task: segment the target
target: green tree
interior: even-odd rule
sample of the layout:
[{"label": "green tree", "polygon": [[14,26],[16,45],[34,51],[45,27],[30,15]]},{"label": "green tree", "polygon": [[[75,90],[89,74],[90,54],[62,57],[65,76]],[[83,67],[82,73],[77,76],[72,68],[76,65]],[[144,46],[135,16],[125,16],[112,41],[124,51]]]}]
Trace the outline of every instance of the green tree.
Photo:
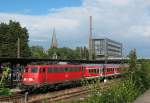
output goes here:
[{"label": "green tree", "polygon": [[46,52],[45,52],[43,47],[39,46],[33,46],[29,49],[31,49],[32,57],[42,58],[46,58],[47,56]]},{"label": "green tree", "polygon": [[27,29],[25,27],[21,27],[20,23],[18,22],[17,22],[10,20],[8,24],[4,23],[1,23],[0,26],[0,49],[1,47],[0,52],[0,57],[17,57],[17,41],[19,37],[20,39],[20,56],[23,57],[27,57],[31,55],[31,53],[28,45],[28,41],[29,35]]},{"label": "green tree", "polygon": [[88,60],[89,58],[89,54],[88,50],[84,45],[83,50],[83,59]]},{"label": "green tree", "polygon": [[129,71],[132,72],[134,72],[137,68],[135,67],[137,67],[136,63],[137,65],[136,61],[137,62],[136,49],[135,49],[131,50],[131,52],[129,53],[130,63],[130,67]]},{"label": "green tree", "polygon": [[58,59],[88,59],[88,50],[85,46],[84,48],[82,47],[76,47],[76,49],[66,48],[68,47],[65,47],[61,48],[51,48],[48,50],[48,54],[51,59],[55,53],[56,54],[57,54]]},{"label": "green tree", "polygon": [[81,59],[82,55],[81,54],[81,47],[76,47],[75,51],[76,59]]},{"label": "green tree", "polygon": [[58,59],[75,59],[76,58],[74,50],[71,49],[66,47],[62,47],[64,48],[50,48],[48,51],[48,56],[49,54],[50,58],[53,58],[54,53],[57,55]]}]

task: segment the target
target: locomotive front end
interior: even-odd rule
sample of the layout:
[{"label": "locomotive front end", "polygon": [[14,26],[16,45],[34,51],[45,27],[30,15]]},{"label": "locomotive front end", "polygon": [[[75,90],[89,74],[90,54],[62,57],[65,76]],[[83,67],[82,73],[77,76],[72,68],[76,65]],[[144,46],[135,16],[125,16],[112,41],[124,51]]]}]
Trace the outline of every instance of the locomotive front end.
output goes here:
[{"label": "locomotive front end", "polygon": [[22,81],[22,85],[25,89],[27,87],[31,87],[31,88],[37,85],[38,83],[38,73],[39,69],[38,71],[38,66],[28,66],[24,68],[24,72],[22,74],[22,79],[21,83]]}]

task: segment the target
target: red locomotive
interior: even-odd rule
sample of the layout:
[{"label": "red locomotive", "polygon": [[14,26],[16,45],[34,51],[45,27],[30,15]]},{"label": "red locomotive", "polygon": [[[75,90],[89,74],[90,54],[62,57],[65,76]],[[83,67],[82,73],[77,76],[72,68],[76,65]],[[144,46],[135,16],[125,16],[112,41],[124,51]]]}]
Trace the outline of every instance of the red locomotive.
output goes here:
[{"label": "red locomotive", "polygon": [[83,78],[88,79],[104,77],[110,76],[114,76],[122,74],[126,72],[127,68],[127,66],[123,66],[110,64],[104,65],[80,65],[62,64],[57,64],[53,65],[32,65],[26,66],[22,75],[22,84],[27,87],[42,87],[43,85],[52,86],[68,83],[70,83],[82,80]]}]

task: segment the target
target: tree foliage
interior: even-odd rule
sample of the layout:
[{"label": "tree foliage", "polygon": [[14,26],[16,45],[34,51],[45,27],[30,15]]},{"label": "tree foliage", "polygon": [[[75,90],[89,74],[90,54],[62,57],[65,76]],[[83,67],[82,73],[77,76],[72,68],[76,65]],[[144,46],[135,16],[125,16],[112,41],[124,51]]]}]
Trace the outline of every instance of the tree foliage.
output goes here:
[{"label": "tree foliage", "polygon": [[0,57],[17,57],[17,41],[19,37],[20,39],[20,56],[22,57],[26,57],[30,56],[30,50],[28,45],[28,41],[29,35],[27,29],[25,27],[21,27],[20,23],[18,22],[12,21],[10,20],[8,24],[5,23],[1,23],[0,26]]},{"label": "tree foliage", "polygon": [[46,52],[45,52],[43,47],[41,46],[34,46],[30,47],[32,55],[32,57],[40,58],[44,58],[48,56],[47,55]]},{"label": "tree foliage", "polygon": [[61,48],[51,48],[48,50],[48,54],[50,58],[53,58],[53,55],[56,54],[58,59],[88,59],[88,50],[85,46],[84,48],[82,47],[77,47],[76,49],[72,49],[65,47]]},{"label": "tree foliage", "polygon": [[137,67],[136,63],[137,65],[136,61],[137,62],[136,49],[135,49],[131,50],[131,52],[129,54],[130,62],[130,66],[129,64],[130,68],[129,71],[132,72],[134,72],[137,68]]}]

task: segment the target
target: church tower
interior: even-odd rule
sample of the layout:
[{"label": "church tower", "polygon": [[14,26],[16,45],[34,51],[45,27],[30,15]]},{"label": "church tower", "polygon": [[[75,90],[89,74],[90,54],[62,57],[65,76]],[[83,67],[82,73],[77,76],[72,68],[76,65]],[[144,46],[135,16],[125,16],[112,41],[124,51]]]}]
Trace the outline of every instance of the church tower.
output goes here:
[{"label": "church tower", "polygon": [[55,29],[53,29],[53,31],[51,43],[51,48],[57,48],[58,47],[57,42]]}]

